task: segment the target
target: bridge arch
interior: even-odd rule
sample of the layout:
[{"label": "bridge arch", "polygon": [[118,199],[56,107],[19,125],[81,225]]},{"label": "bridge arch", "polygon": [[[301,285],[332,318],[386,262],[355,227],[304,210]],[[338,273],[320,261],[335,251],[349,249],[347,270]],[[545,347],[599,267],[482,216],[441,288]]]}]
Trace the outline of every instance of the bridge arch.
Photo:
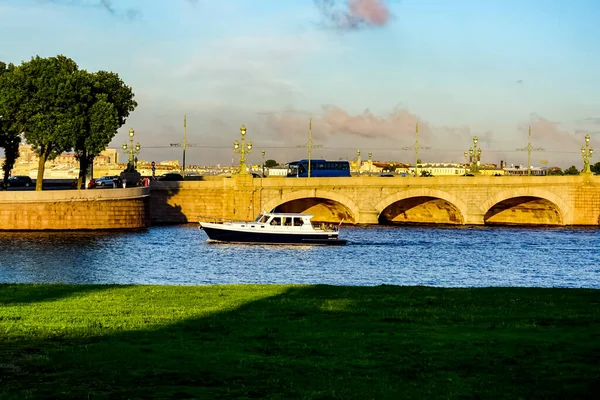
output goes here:
[{"label": "bridge arch", "polygon": [[414,221],[407,222],[435,223],[464,224],[468,210],[466,204],[456,196],[447,192],[435,189],[427,188],[414,188],[400,191],[388,196],[377,203],[374,207],[379,214],[380,220],[385,210],[397,203],[401,203],[411,199],[416,200],[407,207],[426,207],[425,204],[429,203],[429,208],[442,206],[446,208],[447,215],[445,219],[437,219]]},{"label": "bridge arch", "polygon": [[[483,224],[511,224],[515,223],[522,224],[565,225],[570,216],[570,209],[566,202],[559,196],[549,191],[540,188],[532,187],[526,187],[522,188],[515,188],[503,191],[496,194],[485,201],[479,206],[481,212],[484,216]],[[527,211],[527,216],[522,214]]]},{"label": "bridge arch", "polygon": [[[271,199],[264,204],[263,209],[269,211],[286,204],[287,203],[309,199],[321,199],[339,204],[345,209],[344,212],[349,218],[345,218],[346,221],[354,223],[357,222],[359,214],[359,208],[353,200],[342,194],[336,192],[317,189],[304,189],[302,190],[292,191]],[[339,222],[338,220],[330,222]]]}]

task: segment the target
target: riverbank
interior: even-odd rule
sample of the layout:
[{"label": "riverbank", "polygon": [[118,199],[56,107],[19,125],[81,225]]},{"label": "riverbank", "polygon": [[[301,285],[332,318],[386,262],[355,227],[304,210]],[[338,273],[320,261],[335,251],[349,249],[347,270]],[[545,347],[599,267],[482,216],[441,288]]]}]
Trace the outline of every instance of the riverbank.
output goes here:
[{"label": "riverbank", "polygon": [[586,289],[491,288],[465,289],[384,286],[364,287],[277,285],[149,286],[80,285],[0,285],[0,399],[88,398],[93,399],[146,398],[396,399],[401,398],[590,398],[600,393],[600,290]]}]

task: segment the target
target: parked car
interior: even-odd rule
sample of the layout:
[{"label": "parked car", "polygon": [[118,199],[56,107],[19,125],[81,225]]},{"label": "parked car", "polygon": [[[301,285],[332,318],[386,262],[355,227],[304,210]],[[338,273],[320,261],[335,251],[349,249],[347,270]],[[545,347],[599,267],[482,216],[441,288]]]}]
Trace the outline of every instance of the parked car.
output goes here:
[{"label": "parked car", "polygon": [[117,176],[103,176],[95,180],[95,187],[114,187],[113,182],[117,182],[119,177]]},{"label": "parked car", "polygon": [[183,177],[181,174],[177,173],[167,173],[157,178],[160,181],[183,181]]},{"label": "parked car", "polygon": [[15,175],[17,176],[12,176],[8,178],[7,183],[7,187],[28,187],[33,186],[33,182],[31,178],[29,176]]}]

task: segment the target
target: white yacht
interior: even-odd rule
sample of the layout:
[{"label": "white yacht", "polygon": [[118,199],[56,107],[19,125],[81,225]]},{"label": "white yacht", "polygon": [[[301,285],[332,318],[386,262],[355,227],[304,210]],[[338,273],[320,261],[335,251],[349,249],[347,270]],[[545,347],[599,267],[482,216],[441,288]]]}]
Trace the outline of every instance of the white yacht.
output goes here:
[{"label": "white yacht", "polygon": [[254,221],[247,222],[243,221],[210,221],[210,219],[200,220],[200,229],[205,231],[210,241],[237,243],[279,244],[318,245],[345,245],[348,241],[338,238],[340,225],[322,224],[313,224],[311,221],[313,214],[261,212]]}]

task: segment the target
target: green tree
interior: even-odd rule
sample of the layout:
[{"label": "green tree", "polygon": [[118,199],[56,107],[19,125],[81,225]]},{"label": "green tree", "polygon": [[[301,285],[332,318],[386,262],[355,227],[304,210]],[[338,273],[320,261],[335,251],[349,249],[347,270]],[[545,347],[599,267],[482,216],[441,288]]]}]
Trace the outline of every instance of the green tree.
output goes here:
[{"label": "green tree", "polygon": [[265,161],[265,167],[268,168],[273,168],[277,166],[278,164],[276,160],[270,159]]},{"label": "green tree", "polygon": [[556,167],[556,168],[549,169],[547,172],[547,175],[551,176],[556,175],[564,175],[564,173],[562,170],[562,169]]},{"label": "green tree", "polygon": [[14,113],[16,125],[23,127],[23,135],[39,158],[36,185],[36,190],[42,190],[45,163],[64,152],[72,149],[73,139],[84,125],[85,119],[84,109],[85,105],[79,103],[82,81],[79,77],[77,64],[72,60],[62,55],[54,57],[44,58],[37,56],[15,68],[11,73],[10,86],[3,94],[11,99],[11,113]]},{"label": "green tree", "polygon": [[21,130],[16,122],[15,115],[16,108],[10,98],[6,93],[10,87],[12,75],[10,74],[15,68],[13,64],[6,64],[0,61],[0,145],[4,150],[5,160],[2,166],[3,174],[2,184],[0,190],[6,189],[6,183],[10,173],[18,156],[18,147],[21,141],[20,134]]},{"label": "green tree", "polygon": [[580,173],[580,172],[574,165],[564,170],[564,175],[579,175]]},{"label": "green tree", "polygon": [[81,183],[85,180],[88,169],[93,163],[94,158],[104,150],[112,140],[121,126],[125,124],[127,118],[137,105],[132,89],[124,84],[116,73],[101,71],[94,73],[89,73],[85,71],[80,71],[79,78],[81,82],[80,103],[83,107],[82,112],[84,117],[82,125],[74,138],[72,146],[76,157],[80,164],[80,170],[77,187],[81,188]]},{"label": "green tree", "polygon": [[590,166],[592,172],[597,175],[598,174],[600,174],[600,162],[598,162]]}]

